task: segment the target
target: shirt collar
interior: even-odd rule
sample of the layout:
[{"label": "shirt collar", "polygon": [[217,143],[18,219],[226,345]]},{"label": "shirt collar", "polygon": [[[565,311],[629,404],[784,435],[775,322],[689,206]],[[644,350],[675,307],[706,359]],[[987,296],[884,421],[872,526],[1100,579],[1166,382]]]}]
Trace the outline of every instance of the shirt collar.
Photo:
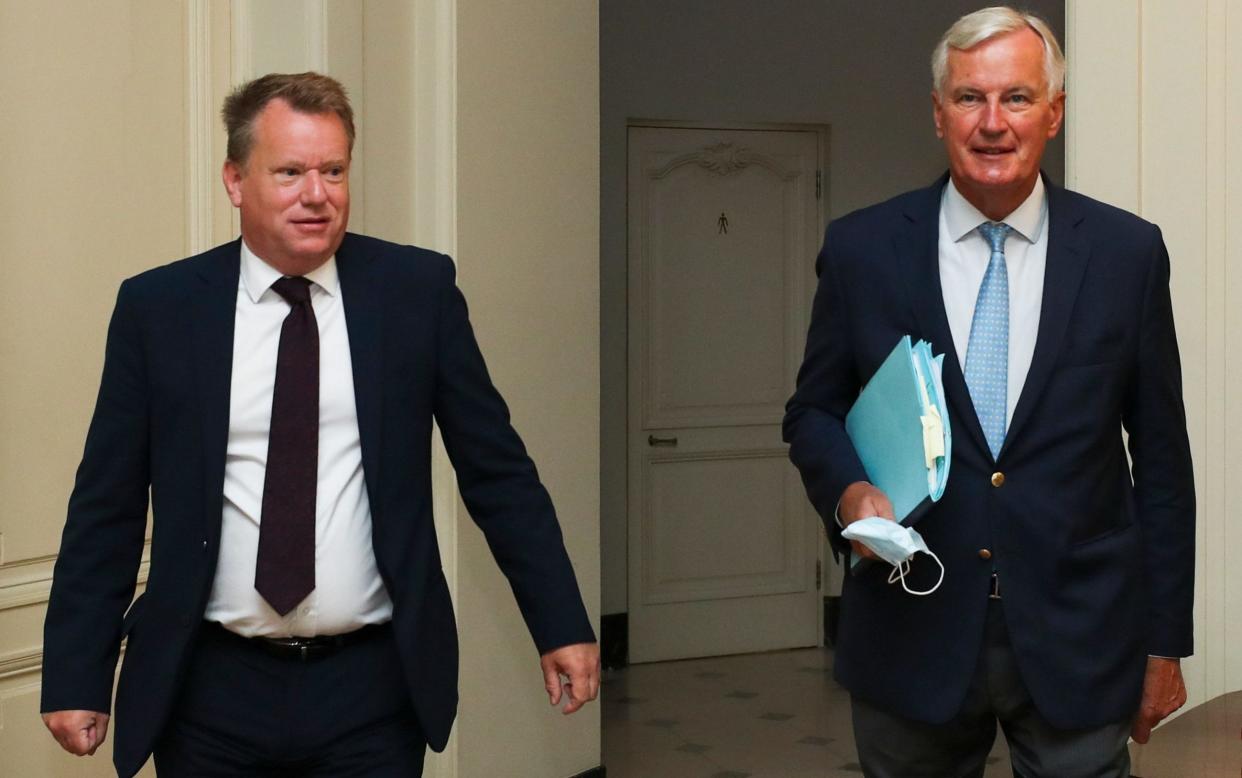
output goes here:
[{"label": "shirt collar", "polygon": [[[1031,193],[1015,210],[1001,220],[1030,243],[1035,243],[1041,235],[1047,219],[1047,207],[1046,188],[1040,175]],[[982,223],[990,220],[985,216],[958,191],[950,177],[944,193],[941,205],[952,241],[958,242],[973,231]]]},{"label": "shirt collar", "polygon": [[[256,305],[274,282],[284,275],[253,253],[243,239],[241,243],[240,270],[241,282],[247,294]],[[339,288],[339,282],[334,255],[313,271],[306,273],[305,277],[328,294],[335,296]]]}]

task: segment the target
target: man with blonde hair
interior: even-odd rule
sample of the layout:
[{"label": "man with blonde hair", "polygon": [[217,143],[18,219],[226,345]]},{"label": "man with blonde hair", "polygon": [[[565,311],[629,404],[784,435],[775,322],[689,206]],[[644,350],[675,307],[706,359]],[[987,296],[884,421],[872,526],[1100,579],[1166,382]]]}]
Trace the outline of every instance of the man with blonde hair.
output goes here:
[{"label": "man with blonde hair", "polygon": [[[1058,187],[1040,174],[1044,147],[1060,130],[1064,111],[1064,56],[1044,21],[1002,6],[965,15],[947,31],[933,53],[933,119],[947,154],[949,172],[932,186],[842,217],[830,224],[816,265],[819,278],[806,354],[783,426],[792,457],[839,553],[876,557],[868,546],[842,538],[843,528],[868,517],[894,518],[891,501],[869,481],[843,423],[855,397],[903,334],[924,339],[945,356],[943,376],[953,437],[949,483],[942,498],[917,519],[917,530],[944,565],[943,583],[926,597],[913,597],[890,582],[887,564],[862,565],[844,586],[835,673],[852,697],[855,738],[867,776],[981,776],[999,724],[1008,740],[1015,776],[1129,776],[1128,736],[1145,743],[1153,726],[1186,701],[1178,659],[1192,653],[1194,488],[1169,287],[1170,262],[1158,228],[1132,215]],[[940,573],[930,556],[917,554],[906,577],[912,588]]]}]

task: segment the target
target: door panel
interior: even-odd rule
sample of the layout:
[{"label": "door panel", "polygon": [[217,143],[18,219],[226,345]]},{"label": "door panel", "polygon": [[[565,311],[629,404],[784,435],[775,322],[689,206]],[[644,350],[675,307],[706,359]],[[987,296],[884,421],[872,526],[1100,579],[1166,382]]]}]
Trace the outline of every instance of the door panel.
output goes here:
[{"label": "door panel", "polygon": [[810,265],[823,223],[816,185],[822,144],[819,132],[631,127],[629,148],[630,482],[630,657],[635,662],[817,644],[822,612],[815,573],[820,549],[818,528],[780,438],[780,423],[802,353],[812,284]]}]

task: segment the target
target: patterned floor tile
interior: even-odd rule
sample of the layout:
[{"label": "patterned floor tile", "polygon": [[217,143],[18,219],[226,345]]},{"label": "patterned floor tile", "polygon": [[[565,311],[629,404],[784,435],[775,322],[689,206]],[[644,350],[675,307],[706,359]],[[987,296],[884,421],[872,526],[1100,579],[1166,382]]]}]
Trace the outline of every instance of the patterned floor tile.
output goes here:
[{"label": "patterned floor tile", "polygon": [[[823,648],[730,657],[636,665],[609,672],[610,683],[602,705],[603,763],[610,778],[848,778],[862,774],[854,747],[849,696],[831,677],[832,653]],[[1009,760],[1003,737],[999,737],[984,778],[1008,776]]]},{"label": "patterned floor tile", "polygon": [[810,745],[826,745],[834,741],[832,738],[828,738],[817,736],[806,736],[796,741],[798,743]]}]

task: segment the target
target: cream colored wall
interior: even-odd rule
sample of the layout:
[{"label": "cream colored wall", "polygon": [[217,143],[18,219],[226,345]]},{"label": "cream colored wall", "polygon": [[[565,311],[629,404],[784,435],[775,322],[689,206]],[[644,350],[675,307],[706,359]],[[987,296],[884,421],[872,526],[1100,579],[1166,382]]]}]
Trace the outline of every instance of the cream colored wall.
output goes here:
[{"label": "cream colored wall", "polygon": [[1171,255],[1173,299],[1180,343],[1189,429],[1195,465],[1198,506],[1195,614],[1195,656],[1183,662],[1191,706],[1242,686],[1242,522],[1242,380],[1233,350],[1242,339],[1242,278],[1236,262],[1242,251],[1242,71],[1242,2],[1231,0],[1071,0],[1067,5],[1069,76],[1067,123],[1067,177],[1069,186],[1135,212],[1160,225]]},{"label": "cream colored wall", "polygon": [[[347,84],[358,116],[351,229],[454,253],[484,353],[557,505],[592,618],[598,623],[598,42],[595,5],[571,1],[505,8],[480,0],[181,0],[105,0],[97,3],[0,1],[0,99],[10,120],[0,124],[0,146],[8,150],[0,192],[0,232],[6,240],[0,345],[6,367],[0,390],[0,484],[7,499],[0,515],[0,774],[37,777],[110,775],[109,752],[85,761],[64,755],[45,733],[37,716],[42,618],[65,507],[99,376],[104,332],[117,285],[124,277],[233,237],[237,223],[218,182],[224,142],[217,109],[229,85],[269,71],[325,70]],[[463,638],[461,717],[447,753],[428,758],[427,776],[571,776],[600,764],[598,706],[566,720],[547,706],[535,652],[509,591],[455,495],[451,470],[441,450],[434,472],[437,529]]]},{"label": "cream colored wall", "polygon": [[[596,4],[577,0],[547,0],[537,3],[498,3],[493,0],[457,0],[457,203],[459,276],[488,364],[555,502],[589,610],[598,627],[599,535],[599,248],[598,12]],[[459,602],[463,640],[462,702],[459,723],[459,774],[540,778],[573,775],[600,764],[599,706],[592,705],[567,721],[542,698],[535,651],[478,532],[463,526],[459,541]]]}]

